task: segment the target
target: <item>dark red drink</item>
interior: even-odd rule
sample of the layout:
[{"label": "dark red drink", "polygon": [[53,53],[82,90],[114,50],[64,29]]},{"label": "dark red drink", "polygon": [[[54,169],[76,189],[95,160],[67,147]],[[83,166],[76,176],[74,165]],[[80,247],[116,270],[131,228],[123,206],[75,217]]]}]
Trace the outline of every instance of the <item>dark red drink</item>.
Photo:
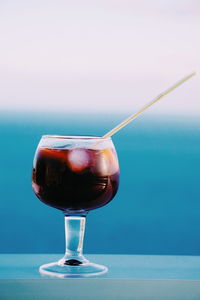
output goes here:
[{"label": "dark red drink", "polygon": [[38,198],[43,202],[54,207],[67,212],[78,211],[86,211],[100,207],[110,202],[117,192],[119,180],[119,168],[116,154],[114,149],[108,148],[102,150],[79,148],[67,149],[38,148],[34,162],[32,180],[33,189]]}]

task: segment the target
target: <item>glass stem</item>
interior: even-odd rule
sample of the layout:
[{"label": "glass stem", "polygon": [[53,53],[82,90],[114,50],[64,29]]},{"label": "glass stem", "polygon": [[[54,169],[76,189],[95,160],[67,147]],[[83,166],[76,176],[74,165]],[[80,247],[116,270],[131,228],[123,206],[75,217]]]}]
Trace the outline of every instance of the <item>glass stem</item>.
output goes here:
[{"label": "glass stem", "polygon": [[85,228],[86,217],[84,216],[70,216],[66,215],[65,218],[65,229],[66,249],[65,255],[63,258],[60,262],[61,264],[70,265],[80,265],[84,263],[88,262],[84,257],[82,253],[83,248],[83,244]]}]

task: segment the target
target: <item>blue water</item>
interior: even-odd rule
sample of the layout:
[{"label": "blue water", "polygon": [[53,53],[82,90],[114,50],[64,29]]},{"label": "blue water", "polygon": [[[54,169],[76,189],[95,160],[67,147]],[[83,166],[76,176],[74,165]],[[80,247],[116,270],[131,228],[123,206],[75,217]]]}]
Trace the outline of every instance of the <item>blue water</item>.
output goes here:
[{"label": "blue water", "polygon": [[[121,171],[121,178],[119,191],[114,200],[104,207],[90,212],[87,218],[84,251],[89,253],[180,254],[200,255],[200,126],[200,122],[196,119],[189,119],[170,117],[151,117],[144,115],[125,128],[113,138],[118,154]],[[64,231],[63,216],[61,212],[45,205],[36,198],[31,189],[31,171],[33,155],[41,134],[69,134],[102,135],[123,119],[127,115],[90,115],[62,114],[38,114],[2,112],[0,116],[1,156],[0,181],[0,253],[58,253],[64,251]]]}]

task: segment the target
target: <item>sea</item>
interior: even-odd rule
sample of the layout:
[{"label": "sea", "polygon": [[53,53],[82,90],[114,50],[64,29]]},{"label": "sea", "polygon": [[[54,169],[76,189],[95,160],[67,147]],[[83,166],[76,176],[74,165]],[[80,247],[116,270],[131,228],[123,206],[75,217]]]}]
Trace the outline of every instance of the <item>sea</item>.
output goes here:
[{"label": "sea", "polygon": [[[196,117],[157,115],[144,114],[113,136],[113,141],[117,151],[120,167],[120,185],[117,195],[108,205],[90,212],[87,217],[84,246],[84,253],[130,254],[200,255],[200,119]],[[85,135],[102,136],[129,115],[127,113],[115,114],[107,112],[103,114],[67,112],[63,113],[53,112],[49,113],[45,112],[34,113],[30,112],[2,111],[0,115],[0,152],[1,156],[0,173],[0,253],[63,253],[65,245],[64,236],[64,220],[62,212],[46,205],[39,201],[33,193],[31,185],[31,175],[33,156],[42,134]]]}]

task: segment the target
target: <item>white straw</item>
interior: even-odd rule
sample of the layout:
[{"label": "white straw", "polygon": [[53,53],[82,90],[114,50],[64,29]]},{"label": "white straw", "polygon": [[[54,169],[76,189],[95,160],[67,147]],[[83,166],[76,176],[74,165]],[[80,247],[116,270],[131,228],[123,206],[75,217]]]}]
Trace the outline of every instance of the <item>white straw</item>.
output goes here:
[{"label": "white straw", "polygon": [[197,73],[195,72],[192,73],[186,76],[176,83],[160,94],[155,98],[147,104],[137,112],[132,115],[126,119],[103,136],[102,138],[107,138],[111,136],[117,132],[133,120],[135,119],[142,113],[151,106],[162,98],[169,93],[179,86],[192,77]]}]

